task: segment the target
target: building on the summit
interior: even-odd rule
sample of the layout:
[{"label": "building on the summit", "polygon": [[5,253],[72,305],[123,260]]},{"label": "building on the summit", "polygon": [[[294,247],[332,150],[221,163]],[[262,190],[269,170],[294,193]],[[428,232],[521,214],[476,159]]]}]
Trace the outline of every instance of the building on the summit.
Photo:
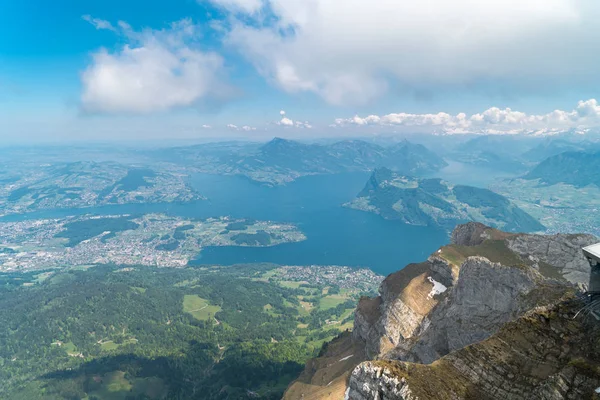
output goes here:
[{"label": "building on the summit", "polygon": [[585,256],[590,264],[590,278],[588,288],[588,292],[592,298],[592,299],[600,297],[600,243],[599,243],[583,248],[583,252]]}]

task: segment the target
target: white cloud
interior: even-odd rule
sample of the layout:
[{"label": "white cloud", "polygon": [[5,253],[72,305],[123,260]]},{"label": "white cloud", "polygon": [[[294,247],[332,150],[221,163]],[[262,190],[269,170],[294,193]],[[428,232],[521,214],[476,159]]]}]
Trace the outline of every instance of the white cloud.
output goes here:
[{"label": "white cloud", "polygon": [[279,124],[285,126],[294,126],[294,122],[290,119],[286,117],[283,117],[279,123]]},{"label": "white cloud", "polygon": [[286,112],[282,110],[280,113],[281,117],[282,117],[280,121],[276,122],[276,124],[285,127],[289,127],[302,128],[311,129],[312,125],[307,121],[301,122],[303,121],[295,121],[287,117],[286,116]]},{"label": "white cloud", "polygon": [[[103,48],[92,55],[93,61],[81,75],[83,90],[81,97],[82,108],[89,112],[118,113],[146,113],[193,105],[201,100],[220,96],[224,85],[220,82],[220,73],[223,68],[223,59],[217,53],[200,51],[194,43],[197,27],[188,20],[183,20],[172,24],[168,30],[148,30],[135,33],[128,24],[119,21],[119,31],[130,42],[114,53]],[[101,26],[97,21],[96,26]]]},{"label": "white cloud", "polygon": [[600,33],[600,25],[596,23],[600,14],[600,3],[594,0],[432,0],[424,2],[405,0],[295,0],[209,0],[232,12],[226,42],[240,50],[263,76],[287,92],[314,92],[333,104],[364,103],[386,92],[391,83],[406,90],[428,90],[442,87],[467,89],[482,83],[488,86],[517,87],[523,90],[536,90],[564,85],[586,85],[597,80],[595,69],[600,57],[594,50]]},{"label": "white cloud", "polygon": [[84,15],[83,14],[82,19],[88,22],[93,25],[96,29],[101,30],[105,29],[106,30],[116,31],[116,30],[110,22],[105,20],[94,18],[89,15]]},{"label": "white cloud", "polygon": [[555,110],[546,114],[535,115],[513,110],[509,108],[502,109],[495,107],[490,108],[482,112],[468,116],[464,113],[453,115],[442,112],[435,114],[424,114],[394,113],[381,116],[375,115],[370,115],[366,117],[355,116],[350,118],[337,118],[332,127],[349,126],[372,126],[409,127],[431,132],[460,133],[477,133],[514,134],[518,133],[541,134],[549,134],[572,129],[583,130],[600,126],[600,106],[595,98],[585,101],[579,101],[575,109],[571,111]]},{"label": "white cloud", "polygon": [[307,121],[303,121],[305,122],[299,121],[295,121],[295,125],[296,127],[301,128],[311,129],[314,127]]},{"label": "white cloud", "polygon": [[212,126],[207,124],[205,124],[201,126],[203,127],[201,128],[206,129],[212,129]]},{"label": "white cloud", "polygon": [[234,124],[228,124],[225,126],[229,129],[239,131],[255,131],[256,129],[255,127],[251,127],[246,125],[240,127]]}]

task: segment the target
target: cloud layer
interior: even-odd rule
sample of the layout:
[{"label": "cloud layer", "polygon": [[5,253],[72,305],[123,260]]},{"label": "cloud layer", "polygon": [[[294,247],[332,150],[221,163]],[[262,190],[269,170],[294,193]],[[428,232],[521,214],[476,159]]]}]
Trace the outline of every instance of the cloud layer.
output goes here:
[{"label": "cloud layer", "polygon": [[543,135],[562,132],[573,129],[583,132],[587,129],[600,126],[600,106],[595,98],[585,101],[579,101],[575,109],[571,111],[556,110],[546,114],[538,115],[528,114],[508,108],[502,109],[495,107],[490,108],[482,112],[468,116],[464,113],[453,115],[442,112],[435,114],[424,114],[394,113],[381,116],[371,115],[364,117],[356,116],[346,119],[340,118],[335,120],[333,127],[358,126],[401,127],[416,129],[428,132],[449,133],[453,134],[464,133],[513,134],[523,133]]},{"label": "cloud layer", "polygon": [[103,48],[92,55],[93,61],[81,75],[83,90],[81,98],[82,108],[88,112],[113,113],[148,113],[193,105],[206,98],[219,96],[223,91],[220,75],[223,65],[223,57],[213,52],[205,52],[199,49],[194,40],[198,36],[197,27],[189,20],[183,20],[172,24],[168,30],[147,30],[140,32],[133,31],[129,25],[120,21],[118,30],[110,22],[83,16],[98,29],[107,29],[118,32],[130,42],[114,53]]},{"label": "cloud layer", "polygon": [[595,22],[600,14],[600,3],[594,0],[431,0],[426,2],[378,0],[210,0],[230,13],[227,28],[226,42],[243,53],[262,75],[287,92],[314,92],[332,104],[363,104],[385,93],[391,85],[406,91],[433,90],[440,87],[465,89],[477,86],[513,88],[520,90],[547,90],[551,87],[587,83],[593,77],[600,57],[593,51],[600,36],[600,26]]}]

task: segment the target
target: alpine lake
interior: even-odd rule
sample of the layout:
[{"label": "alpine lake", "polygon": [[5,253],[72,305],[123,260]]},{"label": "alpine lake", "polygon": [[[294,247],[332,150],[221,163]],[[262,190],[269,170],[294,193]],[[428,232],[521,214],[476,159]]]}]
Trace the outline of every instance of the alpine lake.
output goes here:
[{"label": "alpine lake", "polygon": [[296,224],[308,238],[304,241],[268,247],[205,247],[190,264],[194,265],[207,264],[227,265],[245,263],[266,262],[284,265],[333,265],[370,268],[378,274],[387,275],[402,268],[407,264],[424,260],[434,251],[449,240],[447,232],[435,227],[416,226],[385,220],[378,215],[342,207],[343,204],[351,200],[361,191],[370,174],[365,172],[302,177],[284,186],[272,187],[261,185],[244,177],[201,174],[194,175],[190,178],[192,186],[207,199],[190,203],[146,204],[113,205],[90,208],[50,210],[3,217],[4,222],[26,219],[57,218],[72,215],[91,214],[98,215],[164,213],[170,215],[201,219],[223,216],[290,223]]}]

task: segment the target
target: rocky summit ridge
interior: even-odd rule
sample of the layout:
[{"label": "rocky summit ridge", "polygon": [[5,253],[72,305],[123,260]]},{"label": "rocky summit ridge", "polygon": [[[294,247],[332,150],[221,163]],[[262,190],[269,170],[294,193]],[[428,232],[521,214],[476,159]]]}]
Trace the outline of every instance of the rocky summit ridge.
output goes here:
[{"label": "rocky summit ridge", "polygon": [[[525,399],[593,398],[595,388],[600,385],[600,338],[597,325],[572,318],[579,306],[576,293],[588,283],[590,268],[580,249],[599,240],[592,235],[539,235],[506,233],[478,223],[469,223],[455,227],[450,244],[439,249],[424,262],[409,265],[385,278],[376,298],[362,298],[358,304],[352,333],[334,340],[329,346],[328,363],[319,364],[319,358],[313,360],[301,378],[290,386],[285,398],[346,399]],[[342,341],[346,350],[352,349],[353,359],[346,370],[330,360],[339,358],[334,350]],[[320,383],[312,378],[334,368],[336,376],[328,376],[328,383]],[[324,385],[336,381],[336,390],[322,391]]]}]

